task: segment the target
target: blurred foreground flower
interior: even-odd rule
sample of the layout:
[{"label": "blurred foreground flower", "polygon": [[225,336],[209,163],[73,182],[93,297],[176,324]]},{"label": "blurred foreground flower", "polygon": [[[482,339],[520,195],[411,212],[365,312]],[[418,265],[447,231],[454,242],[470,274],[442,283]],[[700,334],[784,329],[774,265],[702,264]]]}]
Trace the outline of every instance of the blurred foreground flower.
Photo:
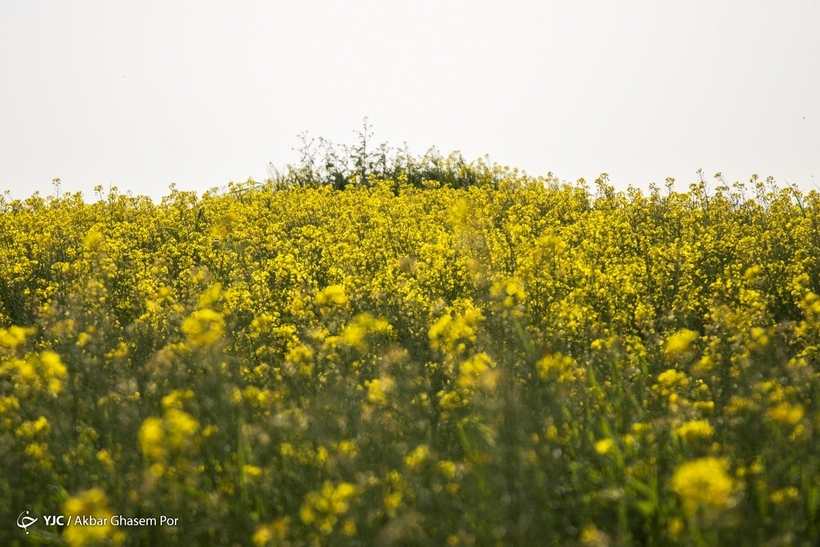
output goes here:
[{"label": "blurred foreground flower", "polygon": [[676,492],[682,501],[685,512],[690,515],[694,514],[699,508],[710,510],[720,510],[731,507],[734,503],[734,495],[737,490],[737,485],[727,472],[727,465],[725,461],[719,458],[707,457],[681,464],[676,470],[670,482],[672,490]]},{"label": "blurred foreground flower", "polygon": [[66,501],[63,505],[63,513],[73,519],[80,519],[70,522],[64,529],[63,534],[69,546],[78,547],[103,544],[110,545],[121,545],[125,538],[124,534],[111,524],[111,518],[115,515],[108,507],[105,492],[97,487],[82,492]]}]

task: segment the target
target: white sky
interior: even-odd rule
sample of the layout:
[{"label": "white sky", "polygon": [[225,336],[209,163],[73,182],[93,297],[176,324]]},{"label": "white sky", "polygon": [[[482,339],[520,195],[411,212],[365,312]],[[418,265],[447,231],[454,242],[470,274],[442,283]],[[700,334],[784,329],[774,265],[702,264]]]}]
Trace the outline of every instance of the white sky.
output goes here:
[{"label": "white sky", "polygon": [[145,1],[140,2],[0,0],[0,191],[8,189],[15,198],[53,194],[51,179],[61,177],[63,192],[81,190],[90,201],[96,184],[160,198],[174,181],[179,189],[202,191],[234,181],[266,178],[268,161],[279,167],[298,161],[299,133],[352,145],[366,115],[374,129],[373,144],[407,145],[418,156],[434,145],[444,154],[459,149],[468,161],[489,153],[491,160],[539,175],[551,171],[563,180],[593,179],[607,171],[615,187],[660,185],[671,175],[683,190],[701,167],[708,177],[721,170],[727,181],[746,180],[754,173],[807,189],[820,189],[820,8],[817,1],[530,1],[526,2],[436,1]]}]

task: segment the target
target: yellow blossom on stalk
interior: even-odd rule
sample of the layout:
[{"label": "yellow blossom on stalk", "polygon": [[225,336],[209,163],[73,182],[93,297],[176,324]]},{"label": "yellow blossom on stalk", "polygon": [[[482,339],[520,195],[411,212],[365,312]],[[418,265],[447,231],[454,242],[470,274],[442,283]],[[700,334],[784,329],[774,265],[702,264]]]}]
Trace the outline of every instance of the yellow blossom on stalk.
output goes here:
[{"label": "yellow blossom on stalk", "polygon": [[19,400],[14,396],[7,396],[5,397],[0,397],[0,416],[12,410],[20,409]]},{"label": "yellow blossom on stalk", "polygon": [[611,538],[605,533],[597,528],[593,523],[585,527],[581,533],[579,538],[580,544],[584,547],[608,547],[611,543]]},{"label": "yellow blossom on stalk", "polygon": [[701,412],[705,415],[709,415],[713,413],[715,408],[715,402],[710,400],[711,401],[698,401],[693,403],[693,407]]},{"label": "yellow blossom on stalk", "polygon": [[595,444],[595,451],[601,455],[605,455],[612,451],[615,445],[613,439],[608,438],[597,441]]},{"label": "yellow blossom on stalk", "polygon": [[107,360],[119,359],[128,355],[128,345],[122,340],[118,342],[117,346],[110,351],[105,354]]},{"label": "yellow blossom on stalk", "polygon": [[253,338],[258,338],[259,334],[265,333],[271,330],[275,322],[274,316],[266,312],[262,312],[253,319],[251,323],[251,329]]},{"label": "yellow blossom on stalk", "polygon": [[178,408],[171,406],[165,409],[163,418],[153,417],[147,418],[140,427],[139,436],[140,447],[146,457],[156,461],[163,460],[168,456],[167,448],[177,451],[189,448],[196,440],[194,436],[200,430],[200,424],[196,419]]},{"label": "yellow blossom on stalk", "polygon": [[173,391],[168,395],[162,398],[162,403],[163,409],[167,410],[172,408],[181,409],[184,403],[192,398],[194,395],[193,391],[189,389],[178,389]]},{"label": "yellow blossom on stalk", "polygon": [[222,335],[224,331],[224,319],[222,314],[210,309],[202,309],[195,312],[183,321],[181,328],[182,332],[187,335],[190,342],[195,346],[209,346],[216,342]]},{"label": "yellow blossom on stalk", "polygon": [[178,449],[182,448],[188,445],[192,437],[199,429],[200,425],[198,421],[183,411],[173,408],[166,411],[165,416],[165,425],[168,436],[168,443],[171,448]]},{"label": "yellow blossom on stalk", "polygon": [[50,431],[50,425],[48,421],[45,417],[41,416],[35,421],[24,421],[16,431],[16,435],[21,438],[26,438],[30,439],[33,438],[41,433],[48,434]]},{"label": "yellow blossom on stalk", "polygon": [[687,514],[693,514],[700,508],[719,510],[732,506],[734,502],[734,495],[737,489],[736,483],[727,472],[727,463],[722,459],[711,457],[706,457],[681,464],[675,471],[670,483],[671,489],[678,494]]},{"label": "yellow blossom on stalk", "polygon": [[221,283],[215,283],[203,292],[199,297],[197,307],[200,309],[204,309],[208,308],[218,301],[222,294],[222,287]]},{"label": "yellow blossom on stalk", "polygon": [[18,378],[25,387],[23,389],[26,394],[30,388],[36,391],[44,389],[44,382],[48,392],[52,395],[58,395],[62,390],[62,380],[67,374],[67,369],[58,354],[49,350],[44,350],[39,355],[33,354],[28,355],[25,361],[14,359],[10,360],[4,368],[8,370],[17,370]]},{"label": "yellow blossom on stalk", "polygon": [[670,336],[666,341],[664,351],[668,356],[675,356],[686,352],[690,347],[693,342],[699,338],[698,333],[685,328]]},{"label": "yellow blossom on stalk", "polygon": [[311,375],[313,368],[312,359],[314,355],[314,351],[305,344],[299,343],[291,348],[285,357],[288,362],[299,366],[299,370],[303,375],[308,377]]},{"label": "yellow blossom on stalk", "polygon": [[780,505],[792,500],[799,499],[799,492],[797,488],[793,487],[788,487],[772,492],[769,496],[769,501],[776,505]]},{"label": "yellow blossom on stalk", "polygon": [[338,443],[337,448],[340,453],[348,456],[353,457],[358,453],[358,449],[355,440],[343,440]]},{"label": "yellow blossom on stalk", "polygon": [[800,423],[804,416],[804,409],[802,405],[798,404],[793,405],[787,402],[781,402],[769,410],[767,414],[775,423],[784,426],[794,426]]},{"label": "yellow blossom on stalk", "polygon": [[295,455],[295,449],[292,444],[286,442],[281,444],[279,450],[280,454],[284,457],[291,457]]},{"label": "yellow blossom on stalk", "polygon": [[769,341],[769,337],[765,329],[758,327],[752,328],[750,333],[753,344],[752,343],[753,349],[759,349],[764,347],[768,345]]},{"label": "yellow blossom on stalk", "polygon": [[447,460],[441,460],[437,465],[439,472],[441,472],[444,477],[451,479],[455,477],[457,472],[457,467],[455,463],[451,461]]},{"label": "yellow blossom on stalk", "polygon": [[382,378],[365,381],[364,384],[368,391],[367,397],[368,401],[381,405],[387,405],[387,396],[395,387],[395,381],[390,377],[382,377]]},{"label": "yellow blossom on stalk", "polygon": [[83,332],[78,335],[78,336],[76,344],[78,347],[82,347],[86,346],[91,339],[91,335],[87,332]]},{"label": "yellow blossom on stalk", "polygon": [[98,250],[103,240],[103,236],[100,232],[100,226],[93,226],[88,232],[84,240],[83,245],[86,250],[94,251]]},{"label": "yellow blossom on stalk", "polygon": [[714,429],[707,420],[691,420],[679,426],[675,430],[675,435],[691,443],[692,443],[700,439],[710,438],[714,433]]},{"label": "yellow blossom on stalk", "polygon": [[667,528],[667,534],[672,538],[677,538],[684,532],[685,526],[682,520],[674,516],[669,522]]},{"label": "yellow blossom on stalk", "polygon": [[590,343],[590,348],[595,351],[601,351],[605,346],[608,340],[599,338]]},{"label": "yellow blossom on stalk", "polygon": [[98,451],[96,456],[98,461],[109,471],[114,471],[114,462],[112,456],[108,450],[103,449],[103,450]]},{"label": "yellow blossom on stalk", "polygon": [[693,369],[694,372],[702,374],[712,371],[718,365],[715,361],[709,354],[704,355],[694,364]]},{"label": "yellow blossom on stalk", "polygon": [[317,293],[315,297],[315,302],[320,305],[331,306],[344,306],[348,301],[344,286],[336,284],[337,285],[329,285]]},{"label": "yellow blossom on stalk", "polygon": [[251,539],[254,545],[258,547],[263,547],[267,545],[273,538],[273,536],[270,525],[264,524],[262,525],[258,525]]},{"label": "yellow blossom on stalk", "polygon": [[27,359],[29,360],[23,361],[16,359],[11,360],[10,364],[17,368],[19,378],[24,383],[36,383],[38,380],[38,376],[34,365],[31,358]]},{"label": "yellow blossom on stalk", "polygon": [[401,492],[396,491],[388,494],[383,498],[383,503],[389,515],[394,515],[397,509],[402,503],[403,496]]},{"label": "yellow blossom on stalk", "polygon": [[291,519],[290,517],[283,517],[275,520],[268,524],[263,524],[258,526],[251,540],[256,547],[263,547],[274,541],[273,545],[278,545],[286,539]]},{"label": "yellow blossom on stalk", "polygon": [[0,328],[0,347],[4,347],[13,349],[25,342],[26,336],[34,333],[34,329],[30,328],[25,328],[17,326],[12,326],[8,329]]},{"label": "yellow blossom on stalk", "polygon": [[45,443],[34,442],[27,445],[25,450],[25,454],[43,466],[48,467],[49,463],[48,452],[48,445]]},{"label": "yellow blossom on stalk", "polygon": [[554,424],[550,424],[545,431],[545,438],[552,442],[560,442],[560,437],[558,429]]},{"label": "yellow blossom on stalk", "polygon": [[376,334],[389,332],[391,328],[388,322],[383,319],[377,319],[368,313],[363,313],[356,316],[351,323],[344,328],[341,334],[341,338],[344,343],[360,351],[364,351],[368,348],[364,340],[368,334]]},{"label": "yellow blossom on stalk", "polygon": [[514,277],[494,283],[490,290],[490,295],[494,298],[502,301],[503,306],[507,308],[512,308],[517,304],[523,302],[525,298],[525,293],[522,282]]},{"label": "yellow blossom on stalk", "polygon": [[312,491],[307,494],[300,510],[300,518],[306,524],[316,524],[324,536],[330,534],[338,520],[338,516],[347,513],[351,499],[358,493],[356,487],[350,483],[342,482],[335,486],[329,481],[325,481],[320,491]]},{"label": "yellow blossom on stalk", "polygon": [[245,465],[243,468],[243,474],[248,477],[255,478],[261,476],[263,471],[260,467],[252,465]]},{"label": "yellow blossom on stalk", "polygon": [[461,407],[465,405],[467,401],[459,395],[458,391],[450,391],[446,392],[442,391],[438,394],[440,398],[439,404],[442,409],[449,410],[453,410]]},{"label": "yellow blossom on stalk", "polygon": [[688,383],[689,380],[686,374],[673,369],[668,369],[658,375],[658,384],[668,389],[671,389],[677,386],[685,387]]},{"label": "yellow blossom on stalk", "polygon": [[342,533],[348,537],[352,537],[356,535],[357,529],[354,519],[345,519],[342,524]]},{"label": "yellow blossom on stalk", "polygon": [[70,547],[80,547],[96,545],[103,543],[117,545],[121,545],[125,539],[125,535],[110,522],[114,514],[108,506],[106,496],[103,490],[99,488],[93,488],[82,492],[66,501],[62,507],[62,513],[73,519],[88,517],[94,519],[94,525],[70,522],[63,529],[63,536]]},{"label": "yellow blossom on stalk", "polygon": [[457,382],[460,387],[469,389],[481,386],[491,389],[495,386],[496,376],[494,369],[496,365],[487,353],[482,352],[472,356],[460,365],[460,373]]},{"label": "yellow blossom on stalk", "polygon": [[760,265],[755,265],[748,268],[743,275],[744,279],[748,281],[754,280],[758,276],[762,273],[762,269]]},{"label": "yellow blossom on stalk", "polygon": [[139,435],[140,446],[143,453],[146,457],[156,460],[164,458],[166,453],[165,446],[165,434],[162,419],[155,417],[149,417],[143,423],[140,428]]},{"label": "yellow blossom on stalk", "polygon": [[559,352],[556,352],[551,354],[547,354],[536,363],[539,378],[543,380],[556,380],[560,383],[574,380],[576,377],[576,369],[577,363],[575,359],[567,355],[566,356]]},{"label": "yellow blossom on stalk", "polygon": [[459,353],[466,349],[466,342],[476,342],[476,336],[475,331],[477,324],[484,318],[478,309],[470,308],[462,314],[452,315],[448,313],[439,318],[430,328],[428,332],[431,348],[435,350],[442,350],[448,353]]},{"label": "yellow blossom on stalk", "polygon": [[425,443],[417,447],[405,457],[404,461],[408,468],[412,470],[416,470],[429,458],[429,448]]},{"label": "yellow blossom on stalk", "polygon": [[728,406],[726,408],[726,413],[731,416],[743,412],[754,411],[758,409],[758,404],[750,398],[733,395],[730,399]]}]

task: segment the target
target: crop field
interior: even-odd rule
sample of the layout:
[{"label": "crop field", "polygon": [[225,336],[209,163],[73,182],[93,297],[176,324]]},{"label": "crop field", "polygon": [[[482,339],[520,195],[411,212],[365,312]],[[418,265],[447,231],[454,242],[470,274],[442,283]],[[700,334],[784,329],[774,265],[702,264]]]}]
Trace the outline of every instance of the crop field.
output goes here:
[{"label": "crop field", "polygon": [[89,203],[76,194],[0,202],[0,545],[495,546],[815,546],[820,524],[820,196],[754,179],[745,184],[694,182],[685,193],[668,187],[616,192],[606,179],[569,184],[451,155],[390,173],[355,171],[319,182],[306,174],[199,194],[172,189],[161,203],[112,191]]}]

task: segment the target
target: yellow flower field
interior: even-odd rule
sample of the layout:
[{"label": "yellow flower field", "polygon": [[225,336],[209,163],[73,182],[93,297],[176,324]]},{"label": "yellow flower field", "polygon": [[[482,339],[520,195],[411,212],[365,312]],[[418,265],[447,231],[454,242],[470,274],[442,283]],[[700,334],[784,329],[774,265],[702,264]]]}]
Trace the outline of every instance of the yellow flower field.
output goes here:
[{"label": "yellow flower field", "polygon": [[[776,189],[756,179],[745,185],[695,183],[685,194],[666,189],[615,191],[603,176],[591,188],[477,162],[467,165],[451,156],[420,175],[351,177],[347,185],[251,183],[201,195],[174,190],[159,204],[115,192],[89,204],[79,194],[0,201],[0,528],[1,545],[250,545],[261,546],[471,545],[599,546],[814,545],[820,526],[820,194]],[[86,515],[99,524],[56,524],[53,515]],[[23,511],[40,520],[26,528],[15,525]]]}]

